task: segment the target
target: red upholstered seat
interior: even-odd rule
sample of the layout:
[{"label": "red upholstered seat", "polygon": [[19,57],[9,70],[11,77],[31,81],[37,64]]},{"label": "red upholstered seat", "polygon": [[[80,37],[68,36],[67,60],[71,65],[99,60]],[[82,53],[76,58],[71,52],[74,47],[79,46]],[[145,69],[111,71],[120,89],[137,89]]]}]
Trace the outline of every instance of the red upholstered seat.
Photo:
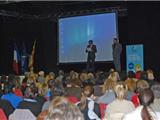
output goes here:
[{"label": "red upholstered seat", "polygon": [[101,118],[102,120],[105,114],[105,112],[107,105],[108,104],[100,103],[99,106],[101,114]]},{"label": "red upholstered seat", "polygon": [[0,120],[7,120],[7,118],[3,110],[1,108],[0,110]]}]

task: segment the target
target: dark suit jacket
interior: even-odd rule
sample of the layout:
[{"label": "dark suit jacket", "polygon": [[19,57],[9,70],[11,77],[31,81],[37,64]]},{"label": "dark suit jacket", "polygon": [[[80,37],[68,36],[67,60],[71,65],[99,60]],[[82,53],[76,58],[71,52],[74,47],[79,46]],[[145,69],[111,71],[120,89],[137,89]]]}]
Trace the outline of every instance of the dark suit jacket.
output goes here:
[{"label": "dark suit jacket", "polygon": [[0,99],[0,108],[3,109],[3,110],[7,117],[8,118],[10,114],[12,114],[15,109],[14,108],[9,101],[2,99]]},{"label": "dark suit jacket", "polygon": [[87,48],[90,48],[90,45],[88,45],[86,49],[86,51],[88,54],[88,58],[87,60],[89,63],[90,59],[91,61],[95,61],[95,54],[97,51],[96,45],[92,45],[92,46],[91,50],[93,51],[88,51]]}]

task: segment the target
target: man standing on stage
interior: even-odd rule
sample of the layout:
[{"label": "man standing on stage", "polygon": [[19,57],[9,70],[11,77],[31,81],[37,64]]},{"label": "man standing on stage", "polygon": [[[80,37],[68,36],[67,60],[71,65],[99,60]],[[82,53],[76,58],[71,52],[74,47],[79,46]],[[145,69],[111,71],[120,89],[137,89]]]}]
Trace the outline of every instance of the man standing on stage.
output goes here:
[{"label": "man standing on stage", "polygon": [[115,38],[114,37],[112,46],[113,52],[113,60],[116,71],[121,71],[121,62],[120,60],[121,56],[120,58],[122,50],[122,46],[119,42],[119,39]]},{"label": "man standing on stage", "polygon": [[92,40],[88,40],[90,41],[88,43],[90,44],[88,44],[86,49],[86,53],[88,53],[87,62],[87,71],[94,71],[94,64],[96,55],[95,54],[97,51],[96,45],[94,45]]}]

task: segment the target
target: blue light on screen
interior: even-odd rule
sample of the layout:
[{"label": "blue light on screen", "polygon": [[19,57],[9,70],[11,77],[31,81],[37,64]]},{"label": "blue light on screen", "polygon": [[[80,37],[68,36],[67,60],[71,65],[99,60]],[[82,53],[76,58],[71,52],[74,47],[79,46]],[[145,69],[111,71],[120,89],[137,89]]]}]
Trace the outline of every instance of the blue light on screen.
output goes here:
[{"label": "blue light on screen", "polygon": [[97,48],[96,61],[111,61],[113,60],[112,53],[112,42],[113,38],[117,36],[117,26],[116,13],[107,13],[103,14],[99,14],[83,16],[70,17],[66,18],[60,18],[59,21],[59,63],[79,62],[86,62],[87,60],[87,55],[85,52],[85,50],[89,40],[93,40],[94,44],[96,44]]}]

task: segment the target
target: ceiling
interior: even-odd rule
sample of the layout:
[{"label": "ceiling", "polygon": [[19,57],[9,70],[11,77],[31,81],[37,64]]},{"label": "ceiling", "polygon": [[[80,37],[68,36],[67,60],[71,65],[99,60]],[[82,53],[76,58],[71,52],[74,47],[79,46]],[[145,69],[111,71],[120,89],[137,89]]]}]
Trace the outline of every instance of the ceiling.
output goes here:
[{"label": "ceiling", "polygon": [[29,17],[31,18],[35,17],[48,18],[49,16],[53,16],[58,14],[63,13],[67,11],[70,12],[83,10],[87,10],[100,8],[104,8],[114,6],[122,6],[126,5],[124,3],[126,2],[122,1],[121,2],[117,2],[109,1],[111,2],[103,1],[98,2],[96,1],[33,1],[25,0],[27,1],[14,0],[10,1],[6,0],[8,1],[0,1],[0,15],[7,16],[17,16],[29,18]]}]

